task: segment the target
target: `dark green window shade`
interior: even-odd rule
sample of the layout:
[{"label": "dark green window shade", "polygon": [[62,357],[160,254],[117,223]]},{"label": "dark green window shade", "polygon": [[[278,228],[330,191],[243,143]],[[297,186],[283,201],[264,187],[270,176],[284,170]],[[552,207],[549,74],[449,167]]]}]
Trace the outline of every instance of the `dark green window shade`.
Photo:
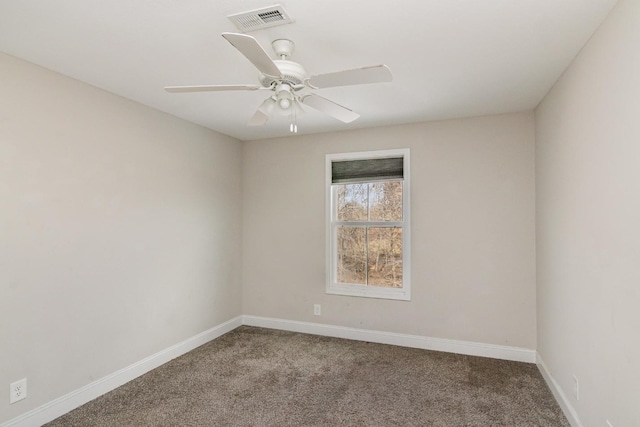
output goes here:
[{"label": "dark green window shade", "polygon": [[338,161],[332,162],[332,183],[359,182],[392,179],[403,179],[403,157],[398,157],[394,158],[383,158],[356,160]]}]

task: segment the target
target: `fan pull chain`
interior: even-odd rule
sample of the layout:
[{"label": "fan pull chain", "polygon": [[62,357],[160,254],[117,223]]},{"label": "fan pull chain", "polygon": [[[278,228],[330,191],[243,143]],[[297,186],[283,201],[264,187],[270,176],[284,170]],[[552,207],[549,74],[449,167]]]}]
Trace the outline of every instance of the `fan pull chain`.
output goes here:
[{"label": "fan pull chain", "polygon": [[[295,106],[295,104],[291,115],[292,120],[290,126],[290,132],[293,133],[297,133],[297,119],[296,121],[297,116]],[[295,99],[294,102],[296,102]]]}]

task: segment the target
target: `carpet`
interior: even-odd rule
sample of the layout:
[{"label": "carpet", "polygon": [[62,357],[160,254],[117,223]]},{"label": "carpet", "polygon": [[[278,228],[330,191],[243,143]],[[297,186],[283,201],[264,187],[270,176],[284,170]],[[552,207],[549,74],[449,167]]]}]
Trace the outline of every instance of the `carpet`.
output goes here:
[{"label": "carpet", "polygon": [[530,364],[378,344],[243,326],[208,343],[90,402],[51,422],[47,426],[263,426],[510,426],[570,427],[535,364]]}]

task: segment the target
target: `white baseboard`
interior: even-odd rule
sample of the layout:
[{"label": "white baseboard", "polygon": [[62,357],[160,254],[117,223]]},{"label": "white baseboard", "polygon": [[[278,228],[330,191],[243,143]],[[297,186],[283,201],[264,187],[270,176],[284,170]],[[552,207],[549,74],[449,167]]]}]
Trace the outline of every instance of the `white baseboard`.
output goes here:
[{"label": "white baseboard", "polygon": [[438,351],[485,357],[531,363],[536,363],[536,350],[522,348],[438,338],[361,329],[304,322],[244,315],[242,323],[246,325],[304,333],[356,340]]},{"label": "white baseboard", "polygon": [[571,404],[567,396],[549,371],[546,365],[539,354],[536,352],[536,363],[538,368],[555,398],[572,427],[584,427],[575,409]]},{"label": "white baseboard", "polygon": [[242,325],[242,316],[237,317],[192,337],[111,374],[21,415],[3,424],[2,427],[33,427],[40,426],[136,378],[159,366],[200,346]]}]

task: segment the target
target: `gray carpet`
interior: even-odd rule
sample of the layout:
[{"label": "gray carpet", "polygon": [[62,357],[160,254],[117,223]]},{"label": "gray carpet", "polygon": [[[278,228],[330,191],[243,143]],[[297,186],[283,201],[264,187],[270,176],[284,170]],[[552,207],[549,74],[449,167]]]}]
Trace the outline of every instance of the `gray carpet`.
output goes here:
[{"label": "gray carpet", "polygon": [[535,365],[294,333],[244,326],[192,351],[53,421],[47,426],[335,426],[519,426],[570,427]]}]

